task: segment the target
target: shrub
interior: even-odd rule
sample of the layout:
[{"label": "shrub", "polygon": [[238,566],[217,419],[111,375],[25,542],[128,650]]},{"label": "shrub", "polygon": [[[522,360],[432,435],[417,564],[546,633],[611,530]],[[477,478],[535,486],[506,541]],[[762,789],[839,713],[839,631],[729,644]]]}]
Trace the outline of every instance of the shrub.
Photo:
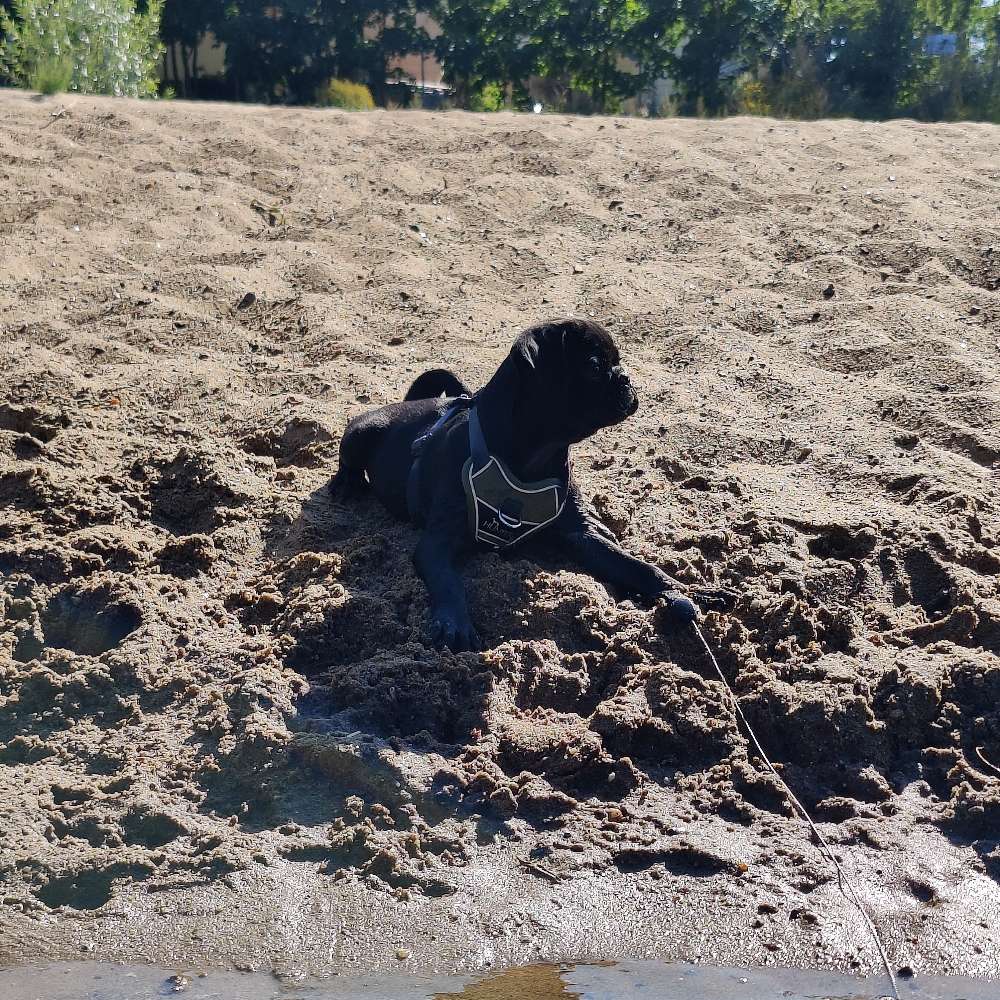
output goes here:
[{"label": "shrub", "polygon": [[30,88],[42,94],[51,95],[65,91],[70,88],[73,77],[73,64],[71,59],[64,57],[52,57],[38,62],[32,69],[28,82]]},{"label": "shrub", "polygon": [[368,87],[362,84],[346,80],[332,79],[322,87],[318,96],[318,102],[323,105],[330,106],[346,110],[372,110],[376,107],[373,97]]},{"label": "shrub", "polygon": [[760,80],[748,75],[744,75],[737,81],[732,100],[733,107],[736,114],[763,116],[771,114],[772,110],[766,87]]},{"label": "shrub", "polygon": [[145,13],[138,13],[135,0],[13,0],[13,17],[0,10],[0,27],[4,36],[0,44],[0,65],[15,82],[51,93],[61,88],[77,92],[137,97],[156,96],[158,86],[157,61],[162,50],[159,38],[160,16],[163,0],[148,0]]},{"label": "shrub", "polygon": [[770,101],[774,113],[783,117],[799,119],[818,119],[828,113],[830,101],[816,58],[800,39],[793,48],[789,67],[774,82],[770,90]]},{"label": "shrub", "polygon": [[504,88],[498,83],[487,83],[471,96],[469,103],[470,110],[480,112],[496,112],[502,110],[504,103]]}]

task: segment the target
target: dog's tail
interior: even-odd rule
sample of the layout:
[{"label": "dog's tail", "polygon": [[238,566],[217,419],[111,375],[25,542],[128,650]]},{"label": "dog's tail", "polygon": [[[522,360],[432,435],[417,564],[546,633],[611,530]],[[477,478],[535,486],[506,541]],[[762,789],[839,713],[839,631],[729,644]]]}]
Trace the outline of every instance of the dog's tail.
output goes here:
[{"label": "dog's tail", "polygon": [[421,374],[412,384],[405,396],[403,401],[408,401],[437,398],[442,395],[451,396],[469,395],[470,391],[452,372],[442,369],[434,369]]}]

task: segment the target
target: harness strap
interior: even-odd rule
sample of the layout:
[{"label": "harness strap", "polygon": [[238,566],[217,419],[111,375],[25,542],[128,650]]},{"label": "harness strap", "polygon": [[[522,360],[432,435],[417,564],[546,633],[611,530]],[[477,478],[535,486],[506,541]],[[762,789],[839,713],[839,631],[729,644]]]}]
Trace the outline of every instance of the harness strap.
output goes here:
[{"label": "harness strap", "polygon": [[[406,496],[408,512],[412,522],[419,523],[422,518],[420,499],[420,488],[421,482],[420,473],[423,450],[428,442],[457,411],[472,406],[473,398],[467,395],[462,395],[451,400],[438,418],[426,432],[415,439],[411,447],[411,467],[407,481]],[[480,440],[486,445],[479,428]]]},{"label": "harness strap", "polygon": [[490,460],[490,456],[481,425],[477,409],[472,407],[469,413],[468,423],[469,429],[470,449],[473,460],[473,470],[477,471],[487,465]]},{"label": "harness strap", "polygon": [[[520,484],[495,456],[491,455],[483,431],[480,418],[472,397],[465,395],[450,400],[438,418],[427,431],[415,439],[411,448],[411,466],[406,486],[406,502],[411,523],[420,524],[424,521],[421,501],[422,481],[422,458],[427,444],[458,411],[468,409],[468,433],[470,457],[461,476],[469,507],[470,528],[476,540],[500,548],[506,548],[554,520],[562,512],[568,490],[568,469],[566,479],[552,480],[526,485]],[[473,480],[482,473],[487,474],[494,465],[493,477],[500,476],[510,490],[505,496],[502,487],[498,497],[496,482],[492,491],[492,500],[482,499]],[[555,490],[555,510],[549,514],[532,508],[533,495],[540,495],[551,489]],[[493,526],[480,527],[480,516],[493,520]]]}]

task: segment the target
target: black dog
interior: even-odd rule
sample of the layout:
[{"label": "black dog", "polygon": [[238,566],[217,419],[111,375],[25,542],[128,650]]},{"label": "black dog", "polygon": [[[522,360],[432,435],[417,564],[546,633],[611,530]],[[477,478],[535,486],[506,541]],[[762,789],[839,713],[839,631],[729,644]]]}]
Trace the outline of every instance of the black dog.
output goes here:
[{"label": "black dog", "polygon": [[572,319],[542,324],[523,333],[490,381],[473,396],[451,372],[428,371],[414,382],[404,400],[351,419],[340,444],[340,467],[329,486],[336,496],[354,495],[368,484],[390,512],[424,526],[413,560],[430,593],[433,640],[456,650],[477,649],[480,642],[469,616],[459,563],[464,551],[476,544],[500,549],[542,533],[558,542],[583,569],[617,589],[649,601],[666,598],[672,619],[680,624],[697,618],[697,607],[676,591],[679,585],[662,571],[626,553],[581,496],[572,475],[569,447],[637,412],[638,400],[611,336],[597,323]]}]

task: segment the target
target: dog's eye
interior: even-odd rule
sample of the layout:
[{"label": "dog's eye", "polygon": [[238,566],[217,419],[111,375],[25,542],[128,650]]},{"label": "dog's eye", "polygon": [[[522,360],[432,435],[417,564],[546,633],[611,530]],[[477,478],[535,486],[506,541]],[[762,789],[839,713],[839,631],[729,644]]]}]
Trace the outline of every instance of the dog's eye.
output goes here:
[{"label": "dog's eye", "polygon": [[588,377],[595,380],[602,377],[604,372],[604,367],[600,359],[596,355],[589,358],[585,371]]}]

